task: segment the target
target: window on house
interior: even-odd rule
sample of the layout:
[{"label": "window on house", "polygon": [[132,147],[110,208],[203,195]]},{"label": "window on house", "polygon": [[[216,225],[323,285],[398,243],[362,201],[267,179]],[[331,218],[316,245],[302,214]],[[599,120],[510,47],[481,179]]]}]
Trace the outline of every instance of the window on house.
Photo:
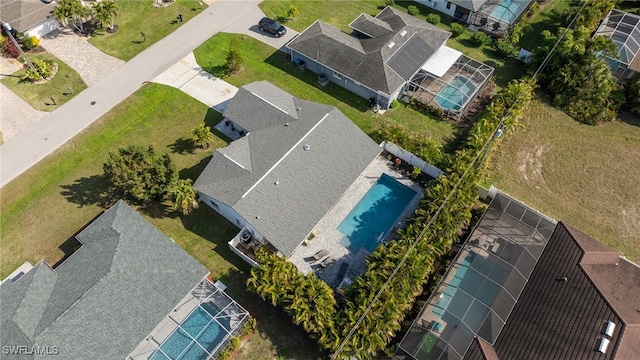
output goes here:
[{"label": "window on house", "polygon": [[333,71],[333,76],[338,79],[341,79],[343,75],[340,73],[336,71]]},{"label": "window on house", "polygon": [[447,2],[446,7],[446,9],[450,9],[451,7],[451,2]]}]

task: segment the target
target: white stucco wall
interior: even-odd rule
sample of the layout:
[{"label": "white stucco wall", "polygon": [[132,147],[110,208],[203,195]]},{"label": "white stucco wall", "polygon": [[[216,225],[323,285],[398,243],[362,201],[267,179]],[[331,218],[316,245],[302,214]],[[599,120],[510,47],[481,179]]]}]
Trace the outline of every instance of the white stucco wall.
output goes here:
[{"label": "white stucco wall", "polygon": [[416,3],[417,2],[452,17],[454,16],[456,8],[456,4],[451,4],[449,9],[447,9],[447,5],[448,1],[444,0],[416,0]]},{"label": "white stucco wall", "polygon": [[36,36],[37,38],[41,38],[46,35],[60,27],[60,24],[53,18],[49,18],[42,23],[25,32],[30,36]]},{"label": "white stucco wall", "polygon": [[254,239],[264,245],[266,241],[263,235],[259,232],[248,222],[239,214],[231,207],[219,201],[215,200],[208,196],[201,193],[200,192],[199,196],[202,202],[209,206],[240,229],[247,228],[252,234]]}]

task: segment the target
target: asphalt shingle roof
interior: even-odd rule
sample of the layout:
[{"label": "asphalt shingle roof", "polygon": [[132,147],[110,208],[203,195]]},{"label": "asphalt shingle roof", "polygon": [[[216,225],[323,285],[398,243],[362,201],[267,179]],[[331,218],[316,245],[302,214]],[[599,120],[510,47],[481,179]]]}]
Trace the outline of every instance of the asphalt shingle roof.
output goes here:
[{"label": "asphalt shingle roof", "polygon": [[4,21],[10,24],[12,28],[19,32],[24,32],[41,23],[52,16],[55,3],[51,3],[47,4],[39,0],[2,0],[0,3],[0,18]]},{"label": "asphalt shingle roof", "polygon": [[224,116],[243,126],[254,123],[258,129],[248,127],[249,134],[233,142],[226,148],[216,150],[211,160],[194,184],[199,192],[233,207],[244,219],[250,223],[275,247],[286,256],[290,256],[308,234],[380,152],[381,148],[335,107],[302,100],[284,92],[286,98],[277,100],[284,104],[295,104],[294,112],[288,114],[275,108],[264,100],[266,96],[280,90],[270,83],[264,81],[247,85],[239,89]]},{"label": "asphalt shingle roof", "polygon": [[[444,45],[451,33],[390,7],[386,7],[374,18],[364,14],[359,17],[350,25],[355,29],[370,36],[369,38],[357,38],[321,21],[317,21],[286,46],[370,88],[389,95],[403,85],[433,54],[437,49]],[[414,35],[426,45],[421,51],[407,51],[404,55],[416,57],[406,62],[407,67],[401,70],[393,69],[387,62],[397,52],[404,52],[403,48]]]},{"label": "asphalt shingle roof", "polygon": [[[121,200],[80,233],[76,238],[84,245],[53,271],[44,261],[40,263],[14,283],[7,281],[0,284],[2,333],[1,346],[42,346],[57,347],[61,359],[124,359],[201,279],[208,274],[209,271]],[[33,359],[34,355],[24,355],[20,358]]]}]

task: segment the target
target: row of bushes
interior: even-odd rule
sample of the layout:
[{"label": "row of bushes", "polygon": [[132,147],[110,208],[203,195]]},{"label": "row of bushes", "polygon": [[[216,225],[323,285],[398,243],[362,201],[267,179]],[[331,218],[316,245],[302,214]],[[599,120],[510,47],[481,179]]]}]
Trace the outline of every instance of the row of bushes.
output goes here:
[{"label": "row of bushes", "polygon": [[[422,293],[424,284],[433,270],[434,261],[447,252],[470,222],[472,210],[476,203],[476,184],[479,178],[480,168],[473,163],[485,149],[485,145],[494,134],[495,129],[505,116],[504,126],[512,127],[533,95],[534,82],[526,80],[512,82],[498,94],[476,124],[471,128],[464,148],[445,161],[448,176],[441,176],[431,183],[413,217],[407,220],[407,226],[398,231],[398,239],[378,247],[367,259],[366,272],[348,288],[344,302],[337,303],[330,288],[314,275],[304,276],[288,261],[264,250],[258,251],[257,258],[260,268],[253,269],[248,284],[249,289],[257,293],[264,299],[269,299],[274,306],[279,305],[292,315],[294,322],[300,325],[316,339],[322,348],[335,352],[343,345],[337,358],[348,358],[369,359],[386,346],[400,328],[401,322],[418,295]],[[417,137],[400,127],[384,125],[394,131],[396,144],[419,153],[421,148],[416,145]],[[355,327],[355,331],[345,343],[347,334]],[[381,295],[373,302],[378,291]],[[363,321],[356,324],[364,313]]]},{"label": "row of bushes", "polygon": [[250,318],[245,324],[241,330],[239,336],[232,336],[230,340],[225,349],[220,352],[216,358],[216,360],[226,360],[230,359],[232,355],[238,348],[240,344],[241,339],[249,334],[254,332],[257,324],[255,318]]}]

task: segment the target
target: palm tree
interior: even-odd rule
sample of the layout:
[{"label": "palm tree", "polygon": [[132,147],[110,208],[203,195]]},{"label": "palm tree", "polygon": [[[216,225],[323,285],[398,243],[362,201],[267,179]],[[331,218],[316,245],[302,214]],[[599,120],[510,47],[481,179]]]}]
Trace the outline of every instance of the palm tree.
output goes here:
[{"label": "palm tree", "polygon": [[179,179],[175,185],[174,184],[170,191],[170,196],[172,200],[174,210],[179,210],[185,215],[187,215],[197,208],[198,208],[198,203],[196,199],[196,189],[192,185],[192,179]]},{"label": "palm tree", "polygon": [[205,124],[201,124],[191,130],[191,134],[195,143],[204,148],[209,148],[211,143],[214,139],[214,136],[209,126],[205,126]]},{"label": "palm tree", "polygon": [[70,22],[79,32],[85,32],[83,23],[90,14],[91,10],[83,6],[79,0],[59,0],[57,5],[54,9],[54,18],[64,26],[67,26]]},{"label": "palm tree", "polygon": [[114,20],[117,15],[118,6],[114,0],[107,0],[98,2],[93,5],[93,9],[96,17],[100,22],[100,23],[103,28],[106,26],[109,30],[113,30],[114,26]]}]

